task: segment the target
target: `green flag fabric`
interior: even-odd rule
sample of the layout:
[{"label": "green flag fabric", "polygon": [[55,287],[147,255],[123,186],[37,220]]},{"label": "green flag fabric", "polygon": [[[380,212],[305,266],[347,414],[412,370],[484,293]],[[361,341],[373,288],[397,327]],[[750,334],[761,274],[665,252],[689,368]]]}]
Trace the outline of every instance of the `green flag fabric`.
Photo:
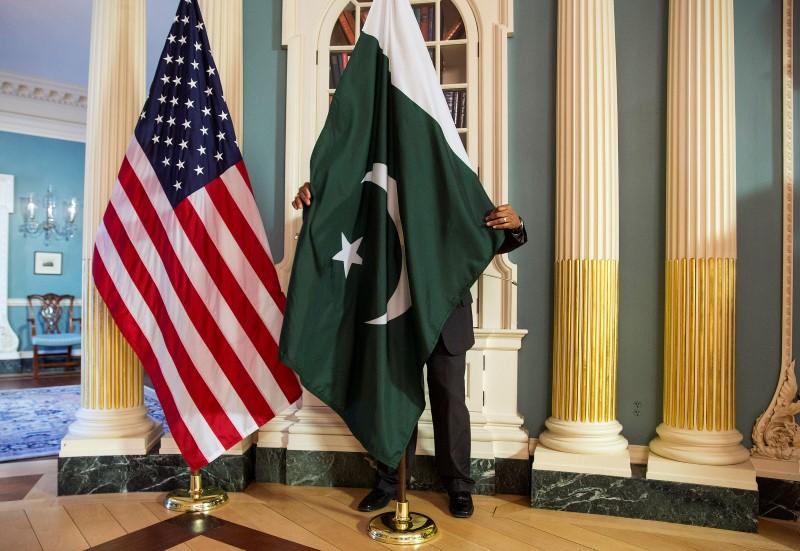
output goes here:
[{"label": "green flag fabric", "polygon": [[337,90],[311,159],[311,207],[306,207],[292,272],[280,345],[282,361],[297,372],[304,386],[341,416],[354,435],[371,455],[388,465],[396,467],[424,408],[422,367],[438,341],[442,326],[502,245],[503,233],[486,227],[483,219],[493,207],[471,165],[452,119],[409,0],[375,0]]}]

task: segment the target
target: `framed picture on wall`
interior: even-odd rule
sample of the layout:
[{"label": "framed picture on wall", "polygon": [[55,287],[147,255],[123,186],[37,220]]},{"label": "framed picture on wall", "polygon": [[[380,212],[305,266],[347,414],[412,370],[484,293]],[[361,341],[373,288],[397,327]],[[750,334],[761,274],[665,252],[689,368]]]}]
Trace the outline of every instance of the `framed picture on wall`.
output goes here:
[{"label": "framed picture on wall", "polygon": [[62,263],[63,253],[59,252],[39,251],[34,251],[34,275],[62,275]]}]

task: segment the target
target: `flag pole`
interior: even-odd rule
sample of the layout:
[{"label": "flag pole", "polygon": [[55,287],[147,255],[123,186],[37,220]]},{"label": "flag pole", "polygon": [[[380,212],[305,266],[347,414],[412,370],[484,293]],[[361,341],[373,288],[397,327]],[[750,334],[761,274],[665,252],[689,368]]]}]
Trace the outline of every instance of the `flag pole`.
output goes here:
[{"label": "flag pole", "polygon": [[405,545],[417,545],[431,541],[439,533],[436,524],[430,517],[416,512],[410,512],[409,505],[406,494],[406,475],[407,469],[406,454],[403,453],[398,469],[398,482],[396,506],[395,512],[388,512],[375,516],[368,525],[368,535],[373,539],[385,543]]},{"label": "flag pole", "polygon": [[224,490],[214,487],[203,488],[201,475],[199,470],[192,470],[190,476],[190,486],[188,490],[184,489],[175,490],[169,493],[165,498],[164,505],[168,510],[182,512],[209,512],[218,508],[226,504],[228,500],[228,495]]}]

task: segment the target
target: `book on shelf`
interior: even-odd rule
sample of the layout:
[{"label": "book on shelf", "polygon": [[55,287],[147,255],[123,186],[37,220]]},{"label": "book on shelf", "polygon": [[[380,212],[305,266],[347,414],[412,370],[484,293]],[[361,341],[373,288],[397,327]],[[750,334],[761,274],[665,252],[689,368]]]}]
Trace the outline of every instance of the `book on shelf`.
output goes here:
[{"label": "book on shelf", "polygon": [[342,31],[348,42],[351,45],[355,44],[355,26],[354,13],[347,11],[340,13],[337,23]]},{"label": "book on shelf", "polygon": [[431,5],[417,5],[413,7],[413,12],[422,32],[423,38],[426,42],[435,40],[435,6]]},{"label": "book on shelf", "polygon": [[[444,94],[449,111],[451,115],[451,117],[454,112],[454,91],[450,90],[445,90]],[[454,121],[455,123],[455,118]]]},{"label": "book on shelf", "polygon": [[339,83],[341,76],[343,68],[342,63],[341,53],[332,53],[330,56],[330,68],[329,87],[333,89],[338,88]]},{"label": "book on shelf", "polygon": [[466,90],[445,90],[444,95],[452,118],[457,128],[464,128],[466,121]]},{"label": "book on shelf", "polygon": [[466,128],[466,112],[467,108],[466,97],[466,90],[458,90],[459,103],[459,107],[457,120],[456,124],[457,128]]},{"label": "book on shelf", "polygon": [[352,54],[351,52],[338,52],[330,54],[330,70],[329,87],[334,89],[338,87],[342,75],[347,65]]},{"label": "book on shelf", "polygon": [[443,40],[455,40],[462,39],[466,37],[464,30],[464,26],[463,21],[458,21],[443,33]]}]

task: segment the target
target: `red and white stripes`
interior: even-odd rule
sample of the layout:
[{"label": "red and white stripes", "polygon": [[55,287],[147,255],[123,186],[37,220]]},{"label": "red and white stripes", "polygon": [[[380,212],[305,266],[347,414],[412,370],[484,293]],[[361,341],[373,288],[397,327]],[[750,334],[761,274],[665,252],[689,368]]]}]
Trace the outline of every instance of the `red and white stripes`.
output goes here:
[{"label": "red and white stripes", "polygon": [[158,392],[171,432],[191,468],[198,468],[213,460],[300,397],[301,389],[294,374],[277,360],[284,301],[244,166],[242,161],[173,208],[136,138],[131,141],[96,239],[93,274],[98,289],[122,331],[142,361]]}]

